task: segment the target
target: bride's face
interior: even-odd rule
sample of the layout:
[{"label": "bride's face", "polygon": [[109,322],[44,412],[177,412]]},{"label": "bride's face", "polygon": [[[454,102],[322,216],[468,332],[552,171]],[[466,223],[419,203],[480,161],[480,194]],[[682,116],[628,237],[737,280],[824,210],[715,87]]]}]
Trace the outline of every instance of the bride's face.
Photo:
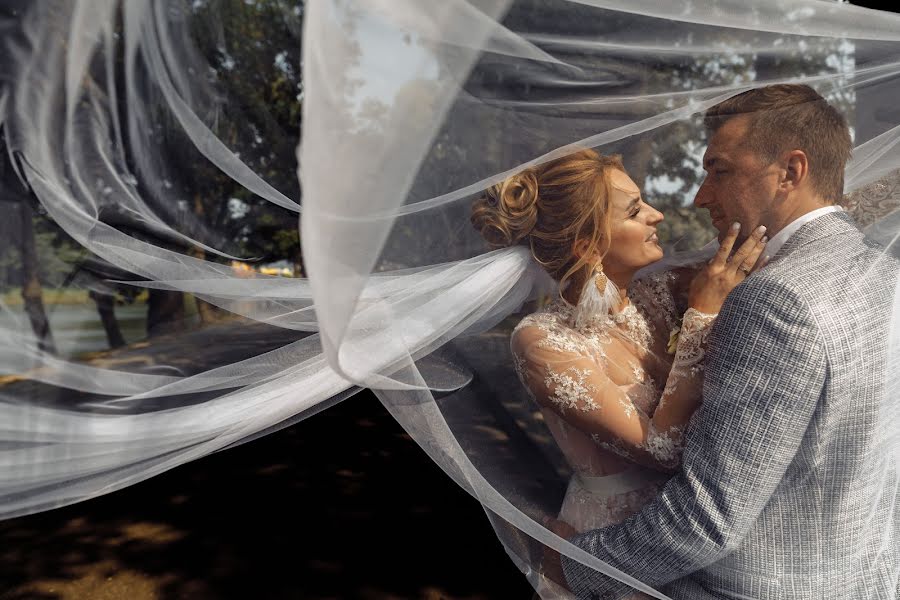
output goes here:
[{"label": "bride's face", "polygon": [[612,192],[610,200],[610,230],[611,236],[609,249],[603,260],[604,269],[607,275],[629,277],[637,270],[663,258],[663,251],[658,242],[656,225],[663,220],[663,214],[642,200],[640,189],[627,174],[615,169],[610,176]]}]

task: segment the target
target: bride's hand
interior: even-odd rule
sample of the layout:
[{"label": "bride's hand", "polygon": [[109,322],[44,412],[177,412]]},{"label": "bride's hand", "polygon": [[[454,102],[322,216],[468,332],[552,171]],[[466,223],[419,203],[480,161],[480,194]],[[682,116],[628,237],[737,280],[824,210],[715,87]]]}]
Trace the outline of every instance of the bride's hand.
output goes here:
[{"label": "bride's hand", "polygon": [[756,264],[768,240],[765,236],[765,227],[759,226],[732,256],[731,251],[740,232],[740,225],[735,223],[722,242],[714,258],[696,275],[691,284],[688,299],[688,306],[706,314],[717,314],[729,293],[751,273],[762,265]]}]

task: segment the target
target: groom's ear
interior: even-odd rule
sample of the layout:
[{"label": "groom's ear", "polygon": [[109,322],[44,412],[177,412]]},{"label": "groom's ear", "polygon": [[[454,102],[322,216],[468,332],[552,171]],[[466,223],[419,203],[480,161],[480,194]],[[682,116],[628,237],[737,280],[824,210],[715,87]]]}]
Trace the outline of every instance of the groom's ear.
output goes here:
[{"label": "groom's ear", "polygon": [[786,192],[794,191],[806,181],[809,175],[809,163],[806,154],[800,150],[792,150],[784,155],[782,162],[781,180],[778,185]]}]

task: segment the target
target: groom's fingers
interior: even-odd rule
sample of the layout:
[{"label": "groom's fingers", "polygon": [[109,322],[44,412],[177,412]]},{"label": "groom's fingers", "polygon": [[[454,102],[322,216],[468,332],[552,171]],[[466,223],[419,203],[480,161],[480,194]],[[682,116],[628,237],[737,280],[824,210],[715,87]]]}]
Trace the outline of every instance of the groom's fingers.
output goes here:
[{"label": "groom's fingers", "polygon": [[742,270],[746,273],[750,272],[760,255],[764,247],[763,239],[765,235],[766,229],[763,225],[755,229],[751,235],[732,256],[729,262],[732,271]]},{"label": "groom's fingers", "polygon": [[741,227],[739,223],[734,223],[729,229],[726,235],[722,241],[716,254],[709,264],[718,264],[721,266],[725,266],[731,253],[733,246],[739,235]]}]

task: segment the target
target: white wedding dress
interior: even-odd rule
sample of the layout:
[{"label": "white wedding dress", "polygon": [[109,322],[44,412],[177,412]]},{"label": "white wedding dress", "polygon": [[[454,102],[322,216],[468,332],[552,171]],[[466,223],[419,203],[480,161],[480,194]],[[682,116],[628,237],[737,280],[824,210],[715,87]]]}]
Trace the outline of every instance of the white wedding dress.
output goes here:
[{"label": "white wedding dress", "polygon": [[[650,421],[658,406],[674,393],[700,395],[702,383],[702,363],[705,341],[715,316],[688,310],[683,315],[674,291],[679,277],[672,271],[637,279],[629,289],[629,304],[613,318],[597,319],[582,328],[574,325],[573,308],[560,299],[521,320],[511,336],[516,373],[532,398],[538,403],[547,425],[573,471],[558,517],[581,532],[621,522],[651,500],[680,461],[682,427],[657,432]],[[611,425],[603,431],[586,432],[569,423],[573,412],[602,412],[604,423]],[[540,586],[542,597],[565,596],[546,579]],[[674,357],[667,352],[670,332],[681,325]],[[615,431],[647,432],[636,442],[633,436],[615,436]]]},{"label": "white wedding dress", "polygon": [[[573,325],[572,308],[559,299],[544,309],[525,317],[517,326],[512,339],[516,371],[532,398],[540,404],[543,417],[574,473],[559,517],[582,531],[620,522],[647,502],[667,478],[666,473],[678,465],[681,448],[681,429],[661,433],[646,424],[670,389],[678,384],[700,394],[703,344],[715,316],[689,311],[678,340],[678,349],[674,357],[665,352],[670,333],[681,321],[673,292],[676,275],[670,272],[636,281],[629,291],[630,303],[615,318],[578,328]],[[572,425],[566,417],[572,411],[602,411],[605,422],[614,421],[613,431],[630,424],[649,429],[645,440],[636,444],[607,432],[585,432]]]}]

